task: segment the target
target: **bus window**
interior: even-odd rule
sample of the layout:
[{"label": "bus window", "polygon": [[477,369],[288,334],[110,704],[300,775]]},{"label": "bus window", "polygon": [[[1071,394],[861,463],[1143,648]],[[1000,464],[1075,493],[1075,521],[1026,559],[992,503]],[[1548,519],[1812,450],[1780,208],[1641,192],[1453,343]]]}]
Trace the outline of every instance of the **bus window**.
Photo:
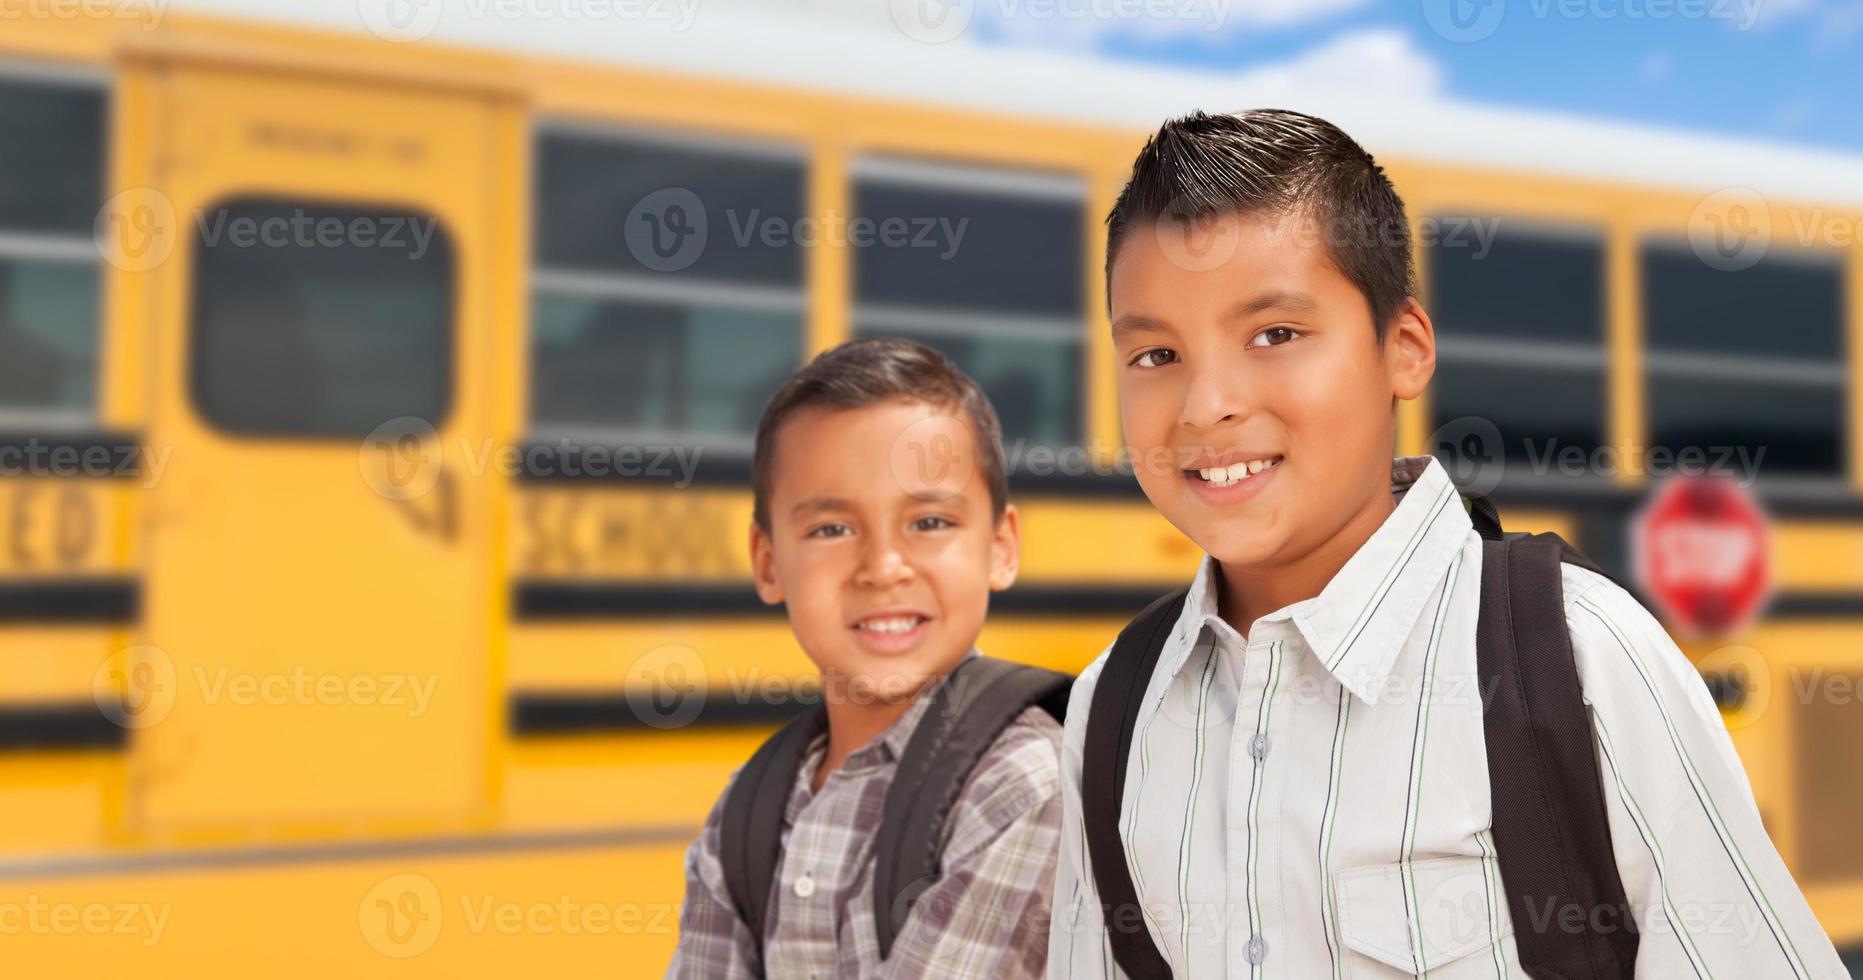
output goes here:
[{"label": "bus window", "polygon": [[1646,242],[1641,254],[1650,444],[1676,451],[1696,447],[1712,456],[1723,448],[1747,450],[1759,474],[1801,477],[1837,477],[1846,473],[1845,362],[1842,271],[1837,256],[1814,253],[1784,254],[1776,250],[1751,267],[1727,271],[1704,262],[1685,243]]},{"label": "bus window", "polygon": [[853,225],[856,330],[863,334],[907,337],[941,350],[983,387],[999,414],[1006,446],[1014,456],[1018,444],[1058,447],[1080,444],[1082,429],[1083,324],[1085,185],[1066,176],[1017,173],[886,158],[867,158],[856,162]]},{"label": "bus window", "polygon": [[1568,450],[1576,447],[1588,459],[1605,442],[1604,264],[1601,234],[1487,217],[1438,219],[1442,228],[1491,228],[1494,234],[1485,246],[1475,234],[1444,235],[1427,246],[1428,290],[1431,314],[1438,332],[1438,365],[1432,387],[1433,414],[1437,425],[1468,416],[1489,419],[1502,436],[1501,454],[1511,473],[1532,473],[1533,461],[1572,455]]},{"label": "bus window", "polygon": [[106,97],[102,87],[0,75],[0,176],[0,317],[0,415],[90,422],[96,417],[100,258],[91,233],[101,200]]},{"label": "bus window", "polygon": [[347,437],[365,434],[392,419],[411,415],[439,428],[450,404],[455,260],[450,237],[431,215],[252,198],[232,200],[209,210],[199,222],[190,357],[192,396],[202,417],[222,430],[249,435]]},{"label": "bus window", "polygon": [[747,448],[765,400],[800,361],[803,349],[803,251],[811,230],[802,220],[806,170],[801,152],[718,141],[554,128],[538,133],[534,193],[536,236],[532,317],[531,416],[534,430],[665,436]]}]

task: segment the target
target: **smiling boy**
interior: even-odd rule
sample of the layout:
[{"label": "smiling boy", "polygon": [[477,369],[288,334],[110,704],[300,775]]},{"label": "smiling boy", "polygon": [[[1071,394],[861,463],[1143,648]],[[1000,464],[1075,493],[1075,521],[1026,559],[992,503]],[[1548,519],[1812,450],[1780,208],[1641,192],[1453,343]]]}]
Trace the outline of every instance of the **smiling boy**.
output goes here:
[{"label": "smiling boy", "polygon": [[903,340],[865,337],[824,353],[789,379],[768,403],[755,442],[750,549],[757,593],[766,603],[783,605],[798,642],[822,674],[823,703],[785,727],[734,777],[687,854],[687,893],[671,977],[948,977],[1008,980],[1042,975],[1060,808],[1058,702],[1066,696],[1067,676],[984,658],[975,648],[992,592],[1010,587],[1018,566],[1019,514],[1008,500],[999,422],[979,387],[929,347]]},{"label": "smiling boy", "polygon": [[[1520,977],[1548,950],[1599,966],[1584,976],[1828,978],[1843,975],[1834,952],[1767,837],[1731,742],[1699,677],[1654,619],[1615,583],[1568,556],[1545,579],[1561,655],[1583,685],[1577,727],[1555,742],[1597,773],[1535,803],[1553,833],[1578,835],[1576,878],[1601,901],[1521,916],[1509,904],[1538,885],[1509,864],[1541,842],[1516,836],[1497,854],[1497,813],[1513,813],[1512,772],[1534,766],[1489,743],[1478,684],[1489,648],[1484,550],[1496,544],[1431,457],[1393,458],[1396,402],[1421,396],[1435,368],[1435,328],[1414,294],[1408,224],[1401,199],[1368,153],[1326,121],[1282,110],[1174,119],[1148,141],[1108,219],[1108,298],[1124,434],[1137,460],[1172,459],[1137,473],[1148,500],[1207,553],[1187,591],[1148,610],[1154,663],[1117,653],[1145,647],[1122,636],[1075,683],[1063,744],[1064,810],[1049,976]],[[1126,725],[1089,725],[1122,706]],[[1504,764],[1491,785],[1490,754]]]}]

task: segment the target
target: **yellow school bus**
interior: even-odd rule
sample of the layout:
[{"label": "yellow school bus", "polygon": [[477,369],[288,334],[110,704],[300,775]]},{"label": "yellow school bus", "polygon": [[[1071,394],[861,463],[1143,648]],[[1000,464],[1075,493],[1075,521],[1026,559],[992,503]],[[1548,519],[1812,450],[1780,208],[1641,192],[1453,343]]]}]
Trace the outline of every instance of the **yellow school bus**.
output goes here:
[{"label": "yellow school bus", "polygon": [[[1106,67],[1043,95],[1007,55],[896,38],[851,44],[831,30],[752,35],[780,53],[760,65],[700,53],[698,33],[578,24],[574,50],[342,25],[333,4],[278,3],[261,23],[117,4],[31,17],[0,31],[0,957],[10,975],[655,975],[674,947],[683,851],[729,773],[774,726],[816,695],[786,622],[748,588],[749,434],[774,383],[813,353],[862,332],[926,338],[980,379],[1002,412],[1025,529],[1022,579],[998,599],[980,645],[992,654],[1077,671],[1146,600],[1188,579],[1199,552],[1152,512],[1121,460],[1101,269],[1104,216],[1149,125],[1196,104],[1177,79]],[[1750,629],[1687,645],[1715,686],[1770,831],[1839,945],[1863,944],[1862,716],[1851,702],[1863,664],[1863,359],[1858,162],[1748,146],[1740,170],[1668,172],[1662,160],[1727,159],[1726,143],[1652,134],[1647,152],[1601,163],[1572,125],[1458,126],[1460,145],[1367,136],[1409,202],[1443,355],[1432,397],[1401,415],[1400,451],[1454,448],[1474,418],[1501,440],[1493,492],[1511,526],[1555,529],[1611,567],[1627,566],[1627,525],[1662,471],[1646,447],[1769,447],[1752,488],[1773,515],[1776,595]],[[820,49],[859,63],[948,57],[953,70],[826,80]]]}]

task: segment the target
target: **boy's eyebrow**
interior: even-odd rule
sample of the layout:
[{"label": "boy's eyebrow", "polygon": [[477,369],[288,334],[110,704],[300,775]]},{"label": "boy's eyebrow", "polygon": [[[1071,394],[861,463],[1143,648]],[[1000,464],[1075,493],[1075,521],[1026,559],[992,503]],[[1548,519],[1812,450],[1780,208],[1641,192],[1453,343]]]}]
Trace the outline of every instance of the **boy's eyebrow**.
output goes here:
[{"label": "boy's eyebrow", "polygon": [[1111,336],[1116,343],[1122,334],[1136,332],[1158,332],[1168,329],[1163,322],[1147,315],[1134,313],[1120,316],[1111,324]]},{"label": "boy's eyebrow", "polygon": [[1225,315],[1225,319],[1245,318],[1269,309],[1282,309],[1290,312],[1305,313],[1316,312],[1319,308],[1317,301],[1308,293],[1285,290],[1273,290],[1237,304]]},{"label": "boy's eyebrow", "polygon": [[845,498],[829,497],[817,497],[803,500],[794,506],[791,511],[791,517],[800,517],[807,513],[846,511],[854,509],[852,503]]},{"label": "boy's eyebrow", "polygon": [[[1237,303],[1224,315],[1223,319],[1243,319],[1270,309],[1278,309],[1296,313],[1311,313],[1319,311],[1319,304],[1309,293],[1289,290],[1273,290]],[[1111,335],[1116,343],[1123,334],[1168,331],[1168,326],[1162,321],[1144,314],[1133,313],[1120,316],[1111,324]]]}]

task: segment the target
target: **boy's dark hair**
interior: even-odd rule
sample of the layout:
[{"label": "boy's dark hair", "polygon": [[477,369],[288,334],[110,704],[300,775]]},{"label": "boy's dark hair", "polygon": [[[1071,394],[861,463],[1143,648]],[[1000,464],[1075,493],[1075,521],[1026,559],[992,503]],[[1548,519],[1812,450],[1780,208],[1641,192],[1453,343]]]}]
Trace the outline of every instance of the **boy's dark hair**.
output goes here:
[{"label": "boy's dark hair", "polygon": [[1411,243],[1404,204],[1376,160],[1348,135],[1323,119],[1287,110],[1261,109],[1216,116],[1198,111],[1166,122],[1139,152],[1129,179],[1107,217],[1106,274],[1109,304],[1112,263],[1122,239],[1133,227],[1161,220],[1191,222],[1234,214],[1309,216],[1319,224],[1334,266],[1360,290],[1370,305],[1377,340],[1381,345],[1389,322],[1415,290]]},{"label": "boy's dark hair", "polygon": [[1003,516],[1008,497],[1006,471],[999,419],[980,387],[941,353],[919,342],[889,337],[867,337],[848,341],[824,352],[788,378],[767,403],[756,432],[752,468],[755,522],[767,531],[770,527],[768,508],[775,441],[780,425],[797,412],[810,407],[851,409],[902,398],[961,412],[970,422],[979,455],[979,463],[989,487],[994,519]]}]

